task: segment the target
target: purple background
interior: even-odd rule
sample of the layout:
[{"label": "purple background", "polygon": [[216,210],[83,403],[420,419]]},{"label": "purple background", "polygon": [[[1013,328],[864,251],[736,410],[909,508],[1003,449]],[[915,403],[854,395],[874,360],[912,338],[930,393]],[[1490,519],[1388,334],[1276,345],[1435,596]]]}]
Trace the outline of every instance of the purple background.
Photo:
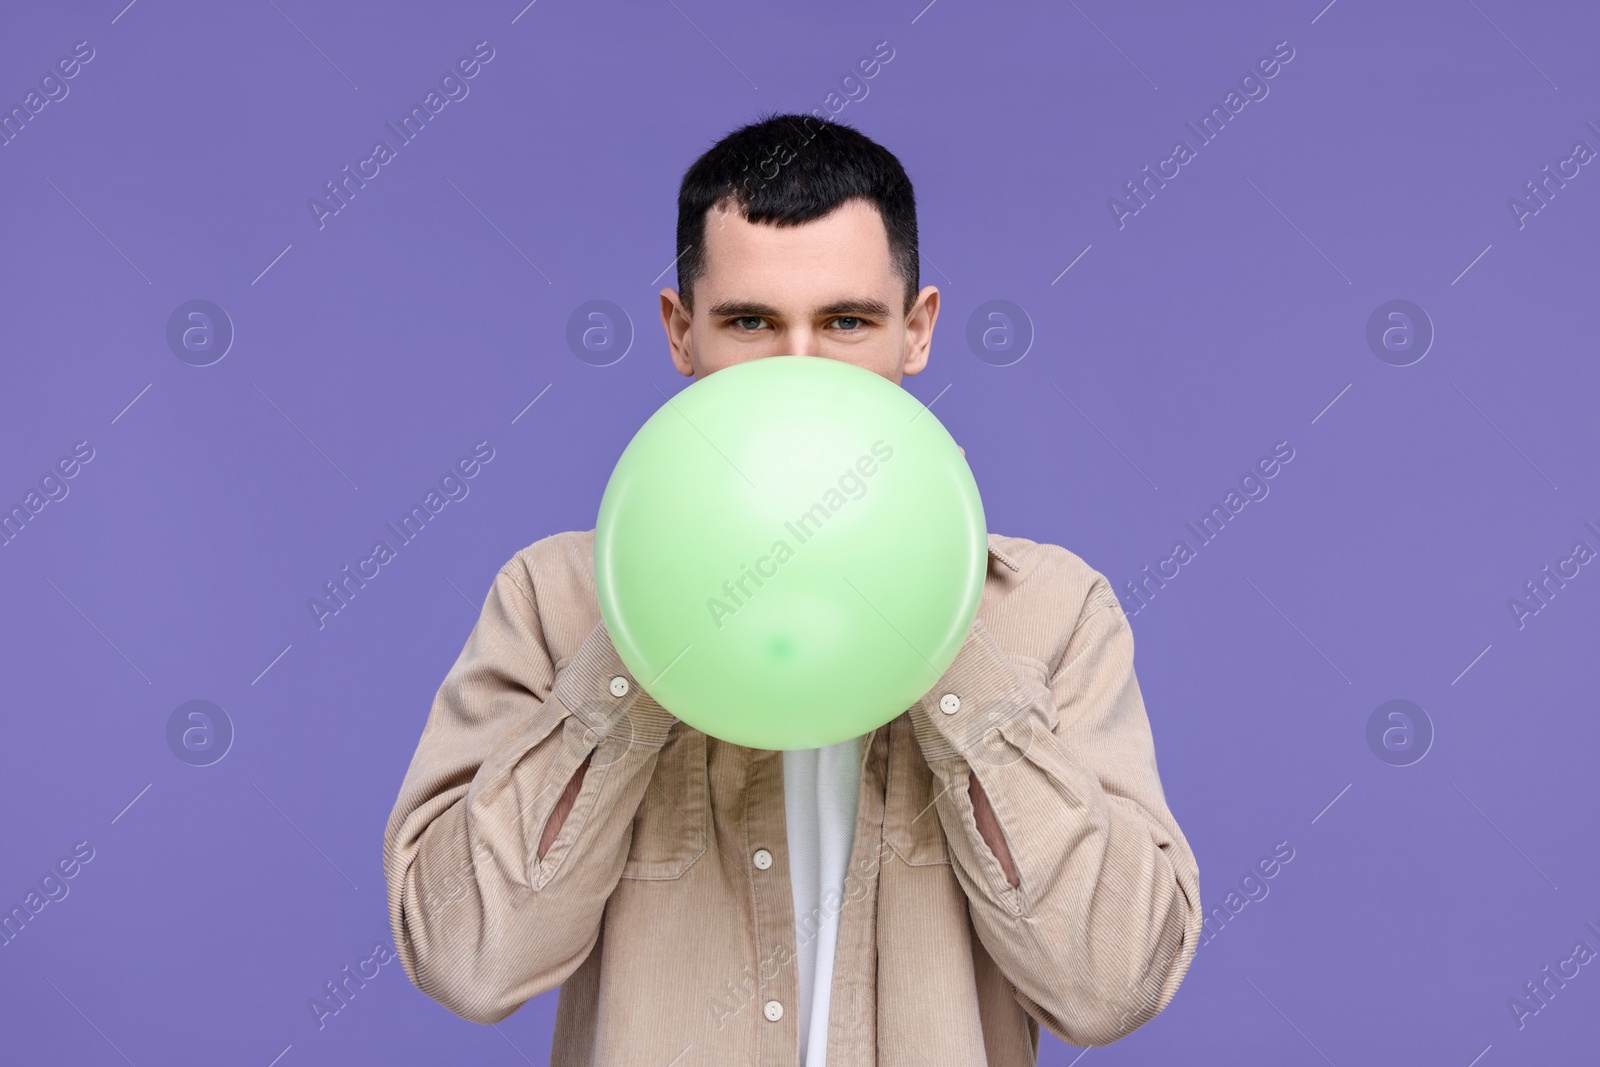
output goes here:
[{"label": "purple background", "polygon": [[[430,705],[501,563],[540,536],[592,526],[607,474],[633,432],[684,380],[668,364],[655,293],[671,284],[677,180],[700,151],[759,112],[822,108],[856,62],[887,40],[895,56],[839,114],[901,157],[919,194],[924,276],[945,301],[929,370],[906,382],[967,448],[993,531],[1067,545],[1124,589],[1280,440],[1295,458],[1136,615],[1137,663],[1170,804],[1199,857],[1208,910],[1279,840],[1296,855],[1199,953],[1174,1003],[1155,1021],[1082,1063],[1483,1064],[1575,1062],[1596,1055],[1600,965],[1585,966],[1520,1030],[1507,1001],[1600,927],[1595,705],[1600,568],[1586,566],[1520,629],[1507,601],[1581,539],[1600,549],[1594,322],[1600,177],[1589,164],[1519,229],[1507,202],[1581,140],[1600,150],[1599,14],[1589,5],[1462,2],[1180,5],[738,4],[693,0],[625,5],[190,3],[111,0],[0,13],[0,103],[8,110],[80,39],[96,55],[0,154],[0,504],[9,510],[80,439],[95,456],[0,554],[5,696],[0,907],[9,911],[78,840],[95,855],[0,954],[0,1014],[9,1061],[87,1064],[546,1063],[554,990],[491,1029],[461,1021],[414,989],[393,961],[320,1030],[307,1001],[389,937],[381,856],[382,830]],[[306,604],[481,439],[496,451],[469,489],[320,630]],[[306,204],[482,39],[495,58],[321,230]],[[1133,179],[1283,39],[1295,58],[1120,230],[1107,203]],[[1420,304],[1438,335],[1419,363],[1390,366],[1365,341],[1368,316],[1391,298]],[[219,363],[193,367],[167,345],[168,317],[196,297],[221,305],[237,335]],[[636,335],[626,357],[600,368],[568,349],[568,315],[594,298],[623,307]],[[168,718],[194,698],[219,704],[237,734],[221,762],[191,767],[168,746]],[[1414,700],[1437,734],[1421,762],[1391,766],[1366,741],[1369,716],[1388,699]],[[968,319],[992,298],[1021,306],[1035,335],[1025,359],[1004,367],[967,345]],[[1076,1063],[1079,1051],[1045,1036],[1042,1063]]]}]

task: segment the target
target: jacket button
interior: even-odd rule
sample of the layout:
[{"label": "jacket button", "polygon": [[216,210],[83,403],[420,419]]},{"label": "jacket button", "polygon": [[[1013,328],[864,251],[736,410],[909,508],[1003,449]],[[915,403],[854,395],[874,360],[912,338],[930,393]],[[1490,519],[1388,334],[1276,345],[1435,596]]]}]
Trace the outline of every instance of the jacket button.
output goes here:
[{"label": "jacket button", "polygon": [[772,1000],[765,1003],[763,1011],[766,1019],[770,1021],[778,1021],[783,1016],[783,1008],[780,1002]]},{"label": "jacket button", "polygon": [[626,696],[630,689],[630,685],[628,679],[622,676],[615,676],[610,681],[609,686],[609,690],[613,696],[618,697]]},{"label": "jacket button", "polygon": [[960,704],[960,700],[958,696],[954,694],[945,694],[940,698],[939,706],[942,712],[946,714],[954,714],[959,710]]},{"label": "jacket button", "polygon": [[757,849],[753,855],[753,863],[755,867],[761,870],[765,870],[770,868],[772,864],[772,855],[767,849]]}]

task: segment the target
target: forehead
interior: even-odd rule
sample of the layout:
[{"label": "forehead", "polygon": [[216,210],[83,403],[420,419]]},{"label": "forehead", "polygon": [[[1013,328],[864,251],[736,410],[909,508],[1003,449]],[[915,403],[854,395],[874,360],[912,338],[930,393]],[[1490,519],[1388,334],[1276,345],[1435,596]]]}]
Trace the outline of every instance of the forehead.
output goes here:
[{"label": "forehead", "polygon": [[891,291],[893,283],[886,228],[875,206],[866,200],[850,199],[825,216],[797,226],[751,223],[728,202],[709,210],[705,219],[706,271],[696,286],[723,295],[737,287],[742,295],[786,294],[794,298],[838,292],[843,286],[853,290]]}]

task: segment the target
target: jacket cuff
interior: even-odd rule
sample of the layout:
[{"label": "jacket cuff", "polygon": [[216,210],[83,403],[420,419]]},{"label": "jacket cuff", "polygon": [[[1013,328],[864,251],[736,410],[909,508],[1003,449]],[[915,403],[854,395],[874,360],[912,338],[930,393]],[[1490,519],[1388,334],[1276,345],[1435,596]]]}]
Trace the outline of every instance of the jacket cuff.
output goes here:
[{"label": "jacket cuff", "polygon": [[[657,746],[664,744],[673,725],[680,720],[654,699],[622,663],[602,619],[596,624],[577,652],[558,673],[552,689],[553,695],[594,734],[596,744],[618,737],[625,743],[642,743]],[[621,696],[615,691],[624,688],[620,681],[614,685],[613,679],[621,679],[627,685]]]},{"label": "jacket cuff", "polygon": [[909,711],[915,735],[928,764],[960,758],[973,765],[991,761],[987,754],[996,742],[992,734],[1023,714],[1033,701],[1011,662],[981,619],[976,620],[954,661],[937,683]]}]

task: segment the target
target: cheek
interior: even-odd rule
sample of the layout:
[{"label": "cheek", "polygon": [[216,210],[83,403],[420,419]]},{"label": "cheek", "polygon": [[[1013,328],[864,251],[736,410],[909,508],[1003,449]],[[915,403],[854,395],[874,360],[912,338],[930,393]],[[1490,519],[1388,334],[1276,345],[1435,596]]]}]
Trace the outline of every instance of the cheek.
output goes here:
[{"label": "cheek", "polygon": [[738,341],[726,335],[713,334],[708,337],[702,336],[695,340],[691,349],[691,354],[697,378],[702,378],[709,374],[768,354],[763,350],[755,348],[752,342]]},{"label": "cheek", "polygon": [[828,356],[864,369],[898,384],[907,366],[903,346],[903,334],[894,338],[887,336],[885,331],[874,337],[851,343],[836,343],[828,348]]},{"label": "cheek", "polygon": [[905,359],[910,338],[906,329],[905,323],[897,317],[872,329],[856,343],[862,351],[872,353],[871,358],[890,365],[897,365]]}]

